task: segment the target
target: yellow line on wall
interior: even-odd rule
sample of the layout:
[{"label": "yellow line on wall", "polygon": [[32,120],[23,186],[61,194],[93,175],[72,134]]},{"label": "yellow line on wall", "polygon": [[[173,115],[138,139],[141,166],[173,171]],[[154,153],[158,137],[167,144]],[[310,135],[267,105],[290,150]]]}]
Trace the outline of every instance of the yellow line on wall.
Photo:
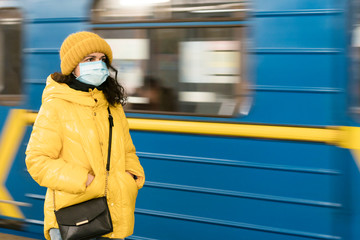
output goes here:
[{"label": "yellow line on wall", "polygon": [[[152,119],[128,118],[129,126],[131,130],[161,132],[166,132],[190,134],[196,134],[235,137],[256,138],[280,140],[301,141],[318,142],[335,145],[345,148],[353,149],[358,148],[360,149],[360,127],[339,126],[317,127],[286,126],[276,125],[247,124],[239,123],[196,122],[192,121]],[[31,112],[27,112],[24,118],[28,124],[32,124],[36,120],[37,113]]]},{"label": "yellow line on wall", "polygon": [[[26,110],[12,110],[9,115],[4,126],[0,141],[0,200],[13,201],[13,199],[8,191],[5,186],[5,183],[17,152],[24,135],[25,129],[27,125],[26,121],[24,121],[24,116],[26,116]],[[17,218],[23,218],[23,215],[20,209],[16,206],[11,204],[5,203],[0,203],[0,213],[5,216]]]},{"label": "yellow line on wall", "polygon": [[146,119],[128,118],[129,126],[131,130],[149,131],[172,132],[176,133],[199,134],[223,136],[237,137],[260,138],[282,140],[304,141],[319,142],[334,144],[338,142],[341,132],[336,128],[323,128],[301,127],[282,126],[272,125],[260,125],[244,124],[222,123],[198,122],[184,121],[162,120]]}]

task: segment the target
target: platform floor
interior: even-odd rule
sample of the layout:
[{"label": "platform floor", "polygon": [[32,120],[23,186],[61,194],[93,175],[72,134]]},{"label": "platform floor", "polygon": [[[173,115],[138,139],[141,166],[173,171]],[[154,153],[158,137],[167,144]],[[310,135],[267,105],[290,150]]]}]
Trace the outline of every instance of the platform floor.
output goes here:
[{"label": "platform floor", "polygon": [[3,240],[36,240],[38,239],[29,238],[18,236],[8,234],[0,233],[0,239]]}]

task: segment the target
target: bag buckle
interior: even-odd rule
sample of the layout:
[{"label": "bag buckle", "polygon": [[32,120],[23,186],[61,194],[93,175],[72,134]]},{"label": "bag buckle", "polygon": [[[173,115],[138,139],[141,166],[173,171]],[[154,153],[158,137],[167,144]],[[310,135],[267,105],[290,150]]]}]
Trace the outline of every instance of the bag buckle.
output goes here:
[{"label": "bag buckle", "polygon": [[76,226],[79,226],[85,224],[89,222],[89,220],[83,220],[85,221],[78,222],[77,221]]}]

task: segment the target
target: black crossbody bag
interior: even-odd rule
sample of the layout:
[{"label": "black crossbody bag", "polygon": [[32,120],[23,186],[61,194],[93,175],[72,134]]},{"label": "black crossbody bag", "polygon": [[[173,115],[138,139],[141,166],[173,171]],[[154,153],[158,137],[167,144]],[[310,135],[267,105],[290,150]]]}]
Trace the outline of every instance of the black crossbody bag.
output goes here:
[{"label": "black crossbody bag", "polygon": [[111,217],[106,198],[109,172],[110,168],[110,159],[111,147],[113,120],[109,107],[108,106],[109,120],[109,134],[108,155],[107,159],[106,172],[105,193],[103,197],[93,199],[77,204],[57,210],[55,204],[55,190],[54,193],[54,210],[61,236],[63,240],[85,240],[102,236],[113,231],[113,227]]}]

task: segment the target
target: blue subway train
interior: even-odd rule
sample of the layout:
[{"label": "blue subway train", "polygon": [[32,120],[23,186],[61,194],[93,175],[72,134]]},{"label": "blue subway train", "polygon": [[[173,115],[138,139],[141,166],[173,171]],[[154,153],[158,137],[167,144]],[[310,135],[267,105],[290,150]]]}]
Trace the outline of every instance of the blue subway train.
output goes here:
[{"label": "blue subway train", "polygon": [[28,174],[25,163],[25,151],[48,75],[60,71],[59,47],[69,33],[86,30],[95,32],[107,40],[113,51],[113,64],[118,70],[118,79],[125,88],[128,98],[125,108],[137,152],[146,174],[146,182],[137,199],[135,215],[135,233],[127,239],[138,240],[228,239],[251,240],[360,240],[360,2],[356,0],[90,0],[1,0],[0,8],[0,232],[9,233],[43,239],[43,204],[45,191]]}]

